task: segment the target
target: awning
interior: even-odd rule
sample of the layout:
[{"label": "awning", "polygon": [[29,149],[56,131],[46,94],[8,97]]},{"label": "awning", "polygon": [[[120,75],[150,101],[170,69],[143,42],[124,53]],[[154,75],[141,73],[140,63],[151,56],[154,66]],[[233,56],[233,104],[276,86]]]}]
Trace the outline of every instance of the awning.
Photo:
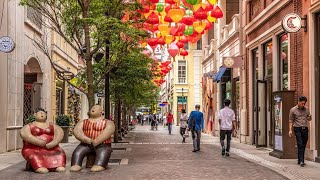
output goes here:
[{"label": "awning", "polygon": [[227,69],[228,68],[222,67],[220,67],[219,71],[218,71],[213,80],[215,82],[221,81],[221,79]]}]

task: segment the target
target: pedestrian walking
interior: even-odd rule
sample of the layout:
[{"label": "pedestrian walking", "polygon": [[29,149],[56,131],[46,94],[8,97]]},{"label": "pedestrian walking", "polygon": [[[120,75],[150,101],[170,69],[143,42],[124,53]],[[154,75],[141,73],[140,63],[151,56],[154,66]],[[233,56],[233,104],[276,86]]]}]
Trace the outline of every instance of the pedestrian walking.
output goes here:
[{"label": "pedestrian walking", "polygon": [[305,107],[307,100],[308,99],[304,96],[300,96],[298,100],[298,104],[292,108],[291,109],[289,113],[289,136],[292,137],[293,135],[293,131],[294,131],[296,138],[298,149],[298,163],[302,168],[306,165],[304,161],[304,157],[306,145],[307,145],[308,137],[308,121],[311,121],[311,115],[307,107]]},{"label": "pedestrian walking", "polygon": [[172,113],[171,115],[171,110],[169,110],[167,116],[166,115],[167,119],[168,127],[169,134],[171,134],[172,128],[172,123],[174,122],[173,115]]},{"label": "pedestrian walking", "polygon": [[167,125],[167,117],[165,116],[163,116],[163,127],[165,128]]},{"label": "pedestrian walking", "polygon": [[182,143],[185,143],[185,139],[184,135],[186,131],[188,122],[187,123],[188,119],[188,116],[185,109],[182,109],[182,113],[180,117],[180,133],[183,138]]},{"label": "pedestrian walking", "polygon": [[[235,135],[236,133],[236,123],[235,114],[233,110],[229,107],[231,103],[232,102],[228,99],[225,99],[224,102],[224,108],[219,111],[219,116],[220,134],[220,142],[222,150],[221,154],[223,155],[221,156],[230,156],[229,151],[230,151],[231,139],[232,133],[233,131]],[[225,138],[227,135],[227,146],[225,149],[225,142],[224,144]]]},{"label": "pedestrian walking", "polygon": [[204,113],[200,112],[200,105],[196,105],[195,108],[195,110],[190,113],[188,125],[189,130],[191,130],[193,142],[193,148],[194,148],[193,152],[201,151],[200,150],[200,144],[201,132],[204,128],[204,125],[203,114]]}]

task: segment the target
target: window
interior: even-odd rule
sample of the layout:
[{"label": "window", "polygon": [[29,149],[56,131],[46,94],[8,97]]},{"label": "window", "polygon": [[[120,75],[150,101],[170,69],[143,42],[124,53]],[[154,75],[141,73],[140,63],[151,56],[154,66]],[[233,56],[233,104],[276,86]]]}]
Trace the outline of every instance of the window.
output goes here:
[{"label": "window", "polygon": [[197,42],[197,50],[202,50],[202,39],[199,39]]},{"label": "window", "polygon": [[264,45],[264,68],[263,79],[267,78],[271,78],[272,79],[273,68],[272,59],[272,45],[273,47],[272,41],[270,41],[265,44]]},{"label": "window", "polygon": [[288,87],[288,34],[284,34],[279,36],[280,47],[279,52],[280,57],[279,60],[280,73],[281,85],[282,90],[286,90],[290,89]]},{"label": "window", "polygon": [[184,49],[189,50],[189,43],[188,42],[184,44]]},{"label": "window", "polygon": [[178,61],[178,83],[186,83],[186,61]]},{"label": "window", "polygon": [[32,8],[31,7],[27,7],[27,17],[33,25],[37,28],[41,30],[42,28],[42,15],[38,12]]}]

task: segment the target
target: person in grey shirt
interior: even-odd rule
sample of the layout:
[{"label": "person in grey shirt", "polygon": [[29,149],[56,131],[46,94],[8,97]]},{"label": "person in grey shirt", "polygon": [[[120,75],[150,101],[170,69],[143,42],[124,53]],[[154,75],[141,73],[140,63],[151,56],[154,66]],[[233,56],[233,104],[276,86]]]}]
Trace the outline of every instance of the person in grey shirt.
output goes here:
[{"label": "person in grey shirt", "polygon": [[180,117],[180,134],[183,138],[183,139],[182,143],[185,143],[185,139],[184,135],[186,131],[188,123],[188,116],[185,109],[182,109],[182,113]]},{"label": "person in grey shirt", "polygon": [[311,121],[311,115],[309,111],[305,106],[307,99],[305,96],[300,96],[298,100],[298,104],[292,108],[291,109],[289,115],[289,136],[292,137],[293,135],[293,129],[295,134],[298,148],[298,163],[302,168],[306,165],[304,161],[304,157],[306,145],[307,145],[308,137],[308,121]]}]

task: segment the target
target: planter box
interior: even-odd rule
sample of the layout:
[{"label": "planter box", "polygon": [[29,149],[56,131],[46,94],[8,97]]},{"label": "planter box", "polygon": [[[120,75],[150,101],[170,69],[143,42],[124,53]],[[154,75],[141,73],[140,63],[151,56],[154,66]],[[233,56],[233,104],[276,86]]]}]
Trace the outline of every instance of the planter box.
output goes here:
[{"label": "planter box", "polygon": [[72,126],[61,126],[61,128],[62,128],[64,132],[64,136],[61,142],[62,143],[68,143],[69,134],[70,128]]}]

